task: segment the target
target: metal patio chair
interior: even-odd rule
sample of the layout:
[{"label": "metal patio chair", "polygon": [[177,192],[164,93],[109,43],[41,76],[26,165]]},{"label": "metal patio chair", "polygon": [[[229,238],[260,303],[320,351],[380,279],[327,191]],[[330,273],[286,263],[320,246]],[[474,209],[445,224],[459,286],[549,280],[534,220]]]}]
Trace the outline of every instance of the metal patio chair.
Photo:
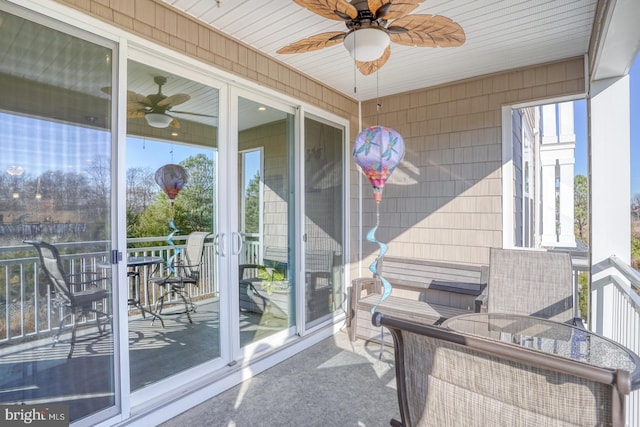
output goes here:
[{"label": "metal patio chair", "polygon": [[[55,294],[52,304],[67,312],[60,321],[57,333],[54,337],[54,348],[63,331],[66,320],[71,317],[71,330],[70,349],[67,357],[71,358],[75,347],[75,343],[97,338],[94,334],[81,339],[77,338],[77,330],[80,316],[88,318],[92,313],[95,317],[99,337],[105,334],[111,316],[104,311],[107,306],[107,300],[110,295],[108,289],[98,286],[107,279],[100,277],[94,272],[85,272],[74,274],[68,274],[65,270],[60,257],[58,249],[53,244],[35,240],[24,240],[24,243],[33,245],[38,253],[43,271]],[[107,318],[107,323],[101,323],[101,318]],[[103,310],[97,309],[102,304]]]},{"label": "metal patio chair", "polygon": [[372,324],[389,328],[394,340],[394,352],[398,398],[401,420],[391,419],[390,424],[397,427],[430,426],[464,427],[471,426],[522,427],[543,425],[564,426],[590,426],[601,425],[621,427],[625,425],[625,400],[631,389],[630,375],[627,370],[605,368],[515,345],[454,332],[445,328],[416,323],[375,312],[372,318]]},{"label": "metal patio chair", "polygon": [[257,264],[239,264],[239,306],[241,311],[245,311],[262,314],[266,311],[269,303],[269,299],[261,294],[255,286],[258,283],[273,278],[274,269]]},{"label": "metal patio chair", "polygon": [[582,322],[574,305],[574,289],[573,270],[570,255],[566,253],[552,252],[538,250],[506,249],[492,248],[490,254],[488,289],[487,311],[491,313],[523,314],[583,326]]},{"label": "metal patio chair", "polygon": [[156,302],[156,314],[161,315],[165,304],[165,300],[172,296],[180,297],[185,307],[184,311],[164,313],[167,314],[186,314],[190,323],[193,323],[190,313],[196,311],[197,307],[186,288],[190,284],[197,286],[199,284],[205,239],[212,234],[208,232],[193,232],[188,235],[185,247],[176,259],[172,266],[174,271],[173,274],[151,279],[151,282],[163,288],[164,289]]}]

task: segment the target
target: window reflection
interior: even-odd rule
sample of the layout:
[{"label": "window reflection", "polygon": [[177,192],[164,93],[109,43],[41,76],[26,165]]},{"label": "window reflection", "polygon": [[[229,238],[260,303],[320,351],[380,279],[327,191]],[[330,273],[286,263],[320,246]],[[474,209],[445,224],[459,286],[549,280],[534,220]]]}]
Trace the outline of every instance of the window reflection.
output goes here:
[{"label": "window reflection", "polygon": [[[2,153],[0,162],[0,404],[34,404],[54,402],[68,406],[71,422],[115,405],[115,386],[112,317],[113,309],[112,288],[107,266],[112,234],[111,219],[112,172],[110,119],[111,99],[100,89],[110,85],[112,76],[111,47],[100,46],[0,10],[0,37],[4,59],[0,64],[0,126],[3,130]],[[90,301],[83,303],[75,316],[63,293],[48,280],[34,246],[24,244],[23,240],[37,240],[53,244],[59,254],[60,266],[66,274],[78,279],[71,293],[99,288]],[[100,319],[105,333],[96,334],[96,311],[105,312],[109,317]],[[76,337],[71,331],[75,323]]]},{"label": "window reflection", "polygon": [[[133,61],[128,61],[127,173],[126,178],[128,261],[131,257],[164,260],[164,262],[128,263],[129,293],[130,302],[128,311],[130,370],[131,390],[137,390],[220,356],[219,327],[219,291],[217,283],[217,258],[212,238],[205,240],[201,261],[188,259],[188,236],[195,232],[206,232],[214,236],[217,228],[216,214],[217,182],[217,90],[174,74]],[[178,263],[194,265],[201,262],[195,283],[178,284],[181,292],[171,292],[160,298],[172,286],[165,286],[159,278],[182,274],[182,270],[176,271]],[[186,179],[171,180],[169,175],[166,183],[173,191],[165,192],[156,179],[156,173],[161,168],[186,171]],[[187,296],[189,303],[185,305],[182,296]]]}]

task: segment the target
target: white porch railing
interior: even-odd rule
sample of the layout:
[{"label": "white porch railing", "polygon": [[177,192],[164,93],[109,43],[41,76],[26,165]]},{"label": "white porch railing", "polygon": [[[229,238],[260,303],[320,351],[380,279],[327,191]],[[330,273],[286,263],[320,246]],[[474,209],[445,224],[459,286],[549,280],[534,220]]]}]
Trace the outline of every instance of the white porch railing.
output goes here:
[{"label": "white porch railing", "polygon": [[[30,245],[22,245],[0,248],[0,300],[6,303],[0,305],[0,344],[51,335],[57,330],[61,313],[52,305],[51,290],[38,265],[39,261]],[[102,271],[108,275],[110,270],[106,267],[109,253],[96,249],[105,247],[105,242],[76,242],[56,244],[61,249],[75,249],[82,251],[92,247],[93,251],[61,256],[68,274],[76,274],[83,271]],[[206,242],[199,286],[192,286],[188,290],[193,299],[199,299],[213,297],[219,294],[218,282],[214,266],[218,264],[215,242]],[[159,256],[167,260],[174,254],[176,247],[182,247],[188,236],[174,236],[173,241],[176,246],[169,245],[163,237],[140,238],[128,240],[128,246],[146,246],[127,249],[127,256]],[[153,308],[160,291],[157,287],[148,285],[151,274],[163,275],[170,273],[164,264],[157,267],[145,267],[140,269],[140,297],[142,305],[148,308]],[[259,241],[248,236],[243,236],[243,250],[240,262],[261,261]],[[132,312],[138,309],[130,307]]]},{"label": "white porch railing", "polygon": [[[616,256],[611,256],[607,261],[597,266],[602,274],[591,284],[591,317],[589,325],[592,330],[613,340],[625,346],[637,354],[640,354],[640,297],[638,293],[640,289],[640,273]],[[627,401],[627,426],[640,426],[640,389],[631,393]]]}]

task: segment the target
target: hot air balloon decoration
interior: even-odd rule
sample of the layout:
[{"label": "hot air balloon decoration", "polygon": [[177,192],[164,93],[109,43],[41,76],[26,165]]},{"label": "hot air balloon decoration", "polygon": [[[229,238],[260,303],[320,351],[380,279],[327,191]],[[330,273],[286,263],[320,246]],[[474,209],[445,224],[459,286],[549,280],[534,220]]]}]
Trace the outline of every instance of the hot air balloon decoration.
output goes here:
[{"label": "hot air balloon decoration", "polygon": [[155,174],[156,183],[159,185],[170,200],[171,206],[173,209],[174,200],[187,182],[188,180],[188,175],[186,171],[182,166],[175,164],[166,164],[158,169]]},{"label": "hot air balloon decoration", "polygon": [[360,132],[356,138],[353,151],[354,160],[358,164],[373,186],[373,193],[376,204],[380,203],[382,199],[382,193],[387,180],[404,157],[405,150],[402,136],[395,130],[387,127],[379,126],[372,126]]},{"label": "hot air balloon decoration", "polygon": [[[171,246],[175,247],[173,240],[173,236],[180,231],[174,224],[173,215],[174,201],[188,180],[188,175],[186,171],[182,166],[175,164],[166,164],[158,169],[155,174],[155,179],[157,183],[168,197],[170,201],[171,213],[171,218],[169,222],[169,226],[172,230],[167,237],[167,241]],[[173,255],[167,260],[166,265],[173,275],[175,271],[173,265],[173,260],[177,257],[180,252],[180,248],[175,248]]]},{"label": "hot air balloon decoration", "polygon": [[[405,150],[403,138],[398,132],[391,128],[380,126],[373,126],[365,129],[356,136],[353,152],[354,161],[361,167],[363,173],[369,180],[373,187],[373,197],[376,204],[376,224],[367,235],[367,240],[378,244],[380,248],[379,254],[368,269],[379,278],[383,286],[383,291],[380,303],[390,295],[392,288],[391,284],[380,274],[377,268],[378,263],[387,251],[387,245],[376,240],[375,233],[379,225],[379,206],[382,200],[382,194],[386,182],[404,157]],[[377,305],[370,310],[372,315],[375,311]]]}]

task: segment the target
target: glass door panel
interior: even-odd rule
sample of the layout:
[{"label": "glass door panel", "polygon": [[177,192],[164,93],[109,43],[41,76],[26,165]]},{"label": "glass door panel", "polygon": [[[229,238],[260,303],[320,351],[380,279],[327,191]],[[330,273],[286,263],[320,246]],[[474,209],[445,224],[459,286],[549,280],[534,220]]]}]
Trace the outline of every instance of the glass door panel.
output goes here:
[{"label": "glass door panel", "polygon": [[238,287],[240,348],[287,330],[295,324],[295,284],[292,243],[293,211],[292,155],[293,145],[293,114],[247,99],[238,98],[238,168],[239,198],[238,209],[242,249],[239,253],[239,282]]},{"label": "glass door panel", "polygon": [[[218,259],[214,244],[217,228],[218,90],[204,84],[131,60],[128,64],[127,177],[127,257],[129,261],[129,345],[131,390],[136,390],[193,367],[220,357]],[[190,259],[189,235],[199,232],[211,233],[204,241],[201,259]],[[189,272],[181,269],[180,264],[190,264]],[[152,261],[139,264],[140,258]]]},{"label": "glass door panel", "polygon": [[[73,30],[76,37],[0,9],[0,49],[3,57],[0,63],[0,125],[3,129],[2,152],[0,159],[0,346],[0,404],[17,405],[56,404],[67,408],[66,421],[76,421],[94,415],[94,419],[106,416],[94,414],[108,408],[114,414],[116,402],[116,377],[114,361],[113,295],[109,267],[115,232],[112,225],[112,101],[107,93],[112,85],[114,46]],[[59,267],[67,279],[59,286],[50,280],[36,249],[40,243],[53,245],[50,255],[59,260]],[[88,303],[78,307],[73,295],[80,291],[93,296]],[[18,406],[25,414],[32,406]],[[48,22],[42,16],[38,22]]]},{"label": "glass door panel", "polygon": [[305,118],[305,265],[306,312],[305,317],[307,329],[330,318],[330,314],[337,310],[342,310],[343,298],[342,261],[343,253],[343,198],[344,190],[343,186],[344,142],[343,130],[309,118]]}]

